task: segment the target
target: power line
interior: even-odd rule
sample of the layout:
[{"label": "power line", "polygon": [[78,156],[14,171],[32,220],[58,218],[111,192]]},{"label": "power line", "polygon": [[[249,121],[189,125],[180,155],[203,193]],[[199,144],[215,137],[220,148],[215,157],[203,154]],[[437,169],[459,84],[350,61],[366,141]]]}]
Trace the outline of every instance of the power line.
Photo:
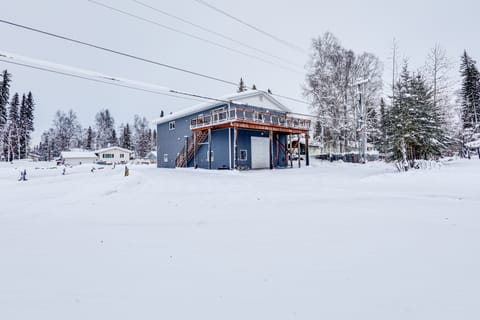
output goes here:
[{"label": "power line", "polygon": [[[0,23],[2,23],[19,28],[30,31],[38,33],[55,38],[78,44],[114,54],[151,64],[167,68],[196,76],[230,85],[235,87],[239,87],[237,83],[216,77],[167,64],[159,62],[127,53],[122,52],[112,49],[101,46],[78,40],[61,35],[20,24],[5,20],[0,19]],[[311,103],[294,98],[277,94],[271,94],[271,95],[283,98],[292,101],[308,105]],[[256,90],[266,93],[268,93],[266,90]]]},{"label": "power line", "polygon": [[193,26],[199,29],[217,36],[250,49],[279,60],[296,67],[301,69],[301,67],[295,64],[295,63],[283,58],[256,47],[235,39],[235,38],[229,36],[210,29],[198,24],[192,22],[188,20],[172,14],[137,0],[130,0],[142,6],[150,9],[164,15],[182,22],[189,25]]},{"label": "power line", "polygon": [[[98,74],[97,76],[106,80],[97,79],[87,76],[89,72],[82,70],[86,75],[75,74],[72,72],[53,70],[51,68],[38,66],[28,62],[21,62],[6,60],[8,58],[12,59],[14,57],[8,57],[0,52],[0,61],[10,64],[24,67],[32,69],[70,77],[114,86],[155,94],[167,96],[180,99],[202,102],[207,100],[226,103],[230,103],[231,100],[220,99],[202,95],[167,88],[163,89],[168,92],[162,92],[133,86],[121,83],[121,80],[116,77]],[[329,119],[344,120],[344,118],[339,118],[327,116],[314,115],[295,112],[287,112],[288,114],[308,117],[314,119]],[[68,66],[59,66],[65,68]],[[81,71],[78,68],[77,73]]]},{"label": "power line", "polygon": [[237,86],[237,83],[229,81],[216,77],[196,72],[166,64],[145,58],[122,52],[97,45],[78,40],[49,32],[19,24],[4,20],[0,19],[0,22],[6,24],[27,30],[46,35],[52,37],[79,44],[125,57],[156,65],[197,76],[231,85]]},{"label": "power line", "polygon": [[[0,61],[11,64],[24,67],[65,76],[86,80],[94,82],[106,84],[114,86],[126,88],[134,90],[146,92],[161,95],[168,96],[180,99],[203,102],[205,100],[201,100],[189,97],[179,96],[172,94],[151,90],[140,88],[118,83],[100,80],[101,79],[93,79],[85,76],[77,75],[72,73],[53,70],[43,67],[36,66],[26,63],[15,62],[6,60],[0,57]],[[172,93],[176,93],[175,90],[172,90]]]},{"label": "power line", "polygon": [[286,70],[299,74],[304,74],[299,71],[292,68],[281,65],[259,57],[253,55],[221,44],[180,30],[157,22],[140,16],[120,9],[116,8],[95,0],[87,0],[87,1],[110,10],[131,17],[157,26],[182,35],[201,41],[232,52],[254,59],[273,66]]},{"label": "power line", "polygon": [[290,48],[300,52],[302,53],[306,53],[306,51],[302,48],[294,44],[280,38],[255,26],[240,19],[219,8],[212,5],[203,0],[193,0],[199,3],[232,19],[254,30],[275,40],[285,45]]}]

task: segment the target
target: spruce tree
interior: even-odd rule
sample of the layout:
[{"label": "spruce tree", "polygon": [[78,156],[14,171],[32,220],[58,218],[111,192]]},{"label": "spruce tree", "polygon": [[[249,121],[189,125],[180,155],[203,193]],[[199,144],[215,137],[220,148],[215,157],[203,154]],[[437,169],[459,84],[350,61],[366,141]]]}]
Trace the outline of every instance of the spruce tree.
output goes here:
[{"label": "spruce tree", "polygon": [[118,145],[118,141],[116,133],[116,130],[114,129],[112,129],[110,141],[109,142],[110,146],[116,146]]},{"label": "spruce tree", "polygon": [[11,74],[6,70],[4,70],[2,74],[1,84],[0,89],[0,137],[6,125],[7,121],[7,108],[10,96],[10,90]]},{"label": "spruce tree", "polygon": [[20,102],[18,93],[15,93],[10,103],[9,111],[8,115],[7,124],[6,140],[7,148],[7,160],[11,161],[15,158],[19,158],[18,154],[19,148],[19,132],[18,128],[19,118],[18,110]]},{"label": "spruce tree", "polygon": [[446,131],[445,120],[439,106],[435,106],[433,100],[432,89],[421,74],[413,75],[409,73],[407,64],[404,64],[400,78],[395,87],[396,96],[394,102],[394,104],[389,112],[381,111],[383,114],[382,126],[386,128],[383,134],[391,147],[390,151],[394,160],[400,160],[413,166],[414,160],[421,159],[430,159],[441,155],[446,146],[448,141]]},{"label": "spruce tree", "polygon": [[460,72],[462,78],[461,93],[462,117],[464,130],[469,131],[473,133],[479,124],[480,116],[480,75],[475,62],[464,50],[461,60]]},{"label": "spruce tree", "polygon": [[156,148],[157,146],[157,133],[156,129],[153,130],[152,141],[152,146]]},{"label": "spruce tree", "polygon": [[131,130],[129,124],[127,123],[123,128],[122,136],[120,140],[121,140],[121,142],[120,146],[123,148],[130,150],[132,150],[132,143]]},{"label": "spruce tree", "polygon": [[125,148],[129,150],[131,150],[133,149],[132,136],[132,132],[130,127],[128,123],[126,124],[125,133]]},{"label": "spruce tree", "polygon": [[23,120],[22,119],[23,124],[24,136],[25,143],[24,148],[25,146],[24,153],[26,157],[31,140],[31,134],[34,130],[34,114],[35,104],[34,100],[33,95],[30,91],[27,95],[25,102],[25,108],[24,112],[22,116]]},{"label": "spruce tree", "polygon": [[87,130],[87,134],[85,146],[86,150],[90,150],[89,151],[93,150],[93,144],[94,134],[93,130],[90,125]]},{"label": "spruce tree", "polygon": [[18,122],[17,126],[18,130],[19,154],[21,159],[25,158],[27,153],[27,119],[28,115],[27,114],[26,97],[23,93],[20,105]]},{"label": "spruce tree", "polygon": [[240,78],[239,86],[237,92],[240,93],[246,91],[246,88],[244,83],[243,78]]}]

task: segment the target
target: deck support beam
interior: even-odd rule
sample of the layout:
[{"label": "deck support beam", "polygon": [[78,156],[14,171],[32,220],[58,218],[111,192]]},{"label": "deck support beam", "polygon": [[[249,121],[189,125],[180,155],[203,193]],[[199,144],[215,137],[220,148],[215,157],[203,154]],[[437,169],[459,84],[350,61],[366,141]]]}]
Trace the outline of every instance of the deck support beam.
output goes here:
[{"label": "deck support beam", "polygon": [[273,147],[273,132],[271,129],[269,132],[269,155],[270,165],[270,169],[273,169],[274,167]]},{"label": "deck support beam", "polygon": [[306,162],[306,166],[308,166],[310,165],[309,152],[309,137],[308,133],[306,134],[305,135],[305,150]]},{"label": "deck support beam", "polygon": [[194,159],[194,167],[196,170],[198,166],[197,161],[197,133],[195,130],[193,133],[193,141],[194,147],[193,145]]},{"label": "deck support beam", "polygon": [[231,132],[231,128],[228,128],[228,144],[229,160],[229,169],[232,170],[232,149]]},{"label": "deck support beam", "polygon": [[292,150],[293,152],[292,138],[292,134],[289,134],[289,142],[287,146],[288,146],[290,161],[290,167],[293,168],[293,157]]},{"label": "deck support beam", "polygon": [[297,141],[298,162],[298,166],[300,169],[301,165],[301,142],[300,138],[301,140],[301,135],[298,134],[297,137],[298,140]]},{"label": "deck support beam", "polygon": [[278,168],[280,166],[279,157],[279,135],[277,132],[276,137],[276,164]]},{"label": "deck support beam", "polygon": [[212,167],[212,163],[211,154],[212,152],[211,147],[212,143],[211,128],[209,128],[208,131],[208,169],[211,169]]},{"label": "deck support beam", "polygon": [[234,169],[237,170],[238,168],[238,129],[235,125],[234,128],[234,164]]}]

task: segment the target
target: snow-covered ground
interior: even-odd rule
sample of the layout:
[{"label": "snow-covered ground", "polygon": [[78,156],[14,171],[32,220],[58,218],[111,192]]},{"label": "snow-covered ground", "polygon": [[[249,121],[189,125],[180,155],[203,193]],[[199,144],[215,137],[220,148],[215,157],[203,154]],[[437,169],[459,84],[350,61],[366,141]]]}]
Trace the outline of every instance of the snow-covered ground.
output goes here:
[{"label": "snow-covered ground", "polygon": [[[412,171],[400,174],[390,165],[371,163],[364,165],[314,162],[310,168],[240,172],[179,169],[157,169],[152,166],[131,166],[130,177],[123,177],[123,166],[90,172],[91,165],[68,169],[64,177],[59,169],[42,169],[46,164],[0,164],[0,319],[229,319],[436,319],[480,319],[480,160],[473,159],[448,162],[441,169]],[[28,182],[17,182],[18,168],[26,166]]]}]

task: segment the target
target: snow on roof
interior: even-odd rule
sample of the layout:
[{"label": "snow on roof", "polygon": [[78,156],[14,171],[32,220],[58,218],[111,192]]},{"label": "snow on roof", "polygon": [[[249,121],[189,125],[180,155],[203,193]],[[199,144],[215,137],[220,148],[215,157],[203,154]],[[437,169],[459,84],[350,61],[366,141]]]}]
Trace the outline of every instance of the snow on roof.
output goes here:
[{"label": "snow on roof", "polygon": [[243,99],[249,98],[257,96],[261,96],[273,104],[277,106],[279,110],[286,112],[291,112],[291,110],[269,94],[262,91],[252,90],[248,90],[243,92],[234,94],[225,95],[216,99],[222,101],[209,101],[196,105],[192,107],[181,110],[169,115],[151,121],[155,124],[160,124],[186,116],[209,109],[216,106],[222,105],[228,102],[236,103],[241,104],[246,102],[242,102]]},{"label": "snow on roof", "polygon": [[113,147],[109,147],[101,149],[95,151],[95,154],[107,152],[107,151],[114,150],[114,149],[128,153],[134,153],[132,152],[134,151],[130,150],[116,146],[111,146]]},{"label": "snow on roof", "polygon": [[96,159],[97,157],[93,152],[79,151],[65,151],[61,152],[61,157],[64,159],[83,158],[92,158]]}]

